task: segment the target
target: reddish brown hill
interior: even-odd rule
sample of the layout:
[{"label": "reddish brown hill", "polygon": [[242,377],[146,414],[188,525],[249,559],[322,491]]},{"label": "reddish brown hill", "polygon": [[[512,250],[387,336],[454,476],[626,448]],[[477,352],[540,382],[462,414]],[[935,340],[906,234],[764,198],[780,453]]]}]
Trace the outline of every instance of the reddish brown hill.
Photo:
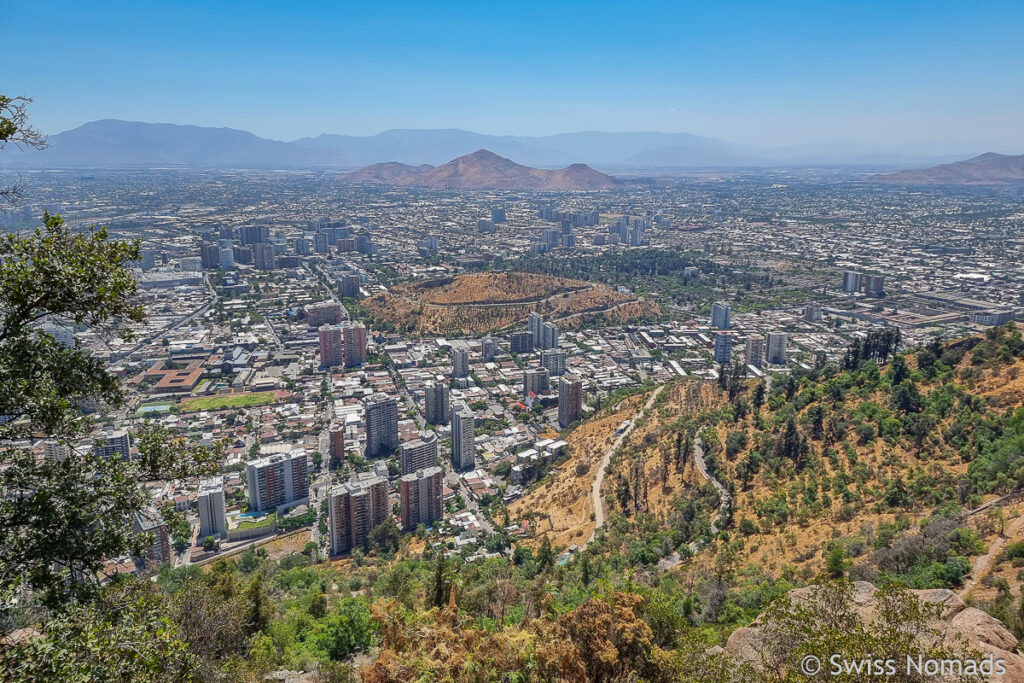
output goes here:
[{"label": "reddish brown hill", "polygon": [[907,185],[994,185],[1024,182],[1024,155],[1015,156],[992,153],[987,153],[970,159],[919,170],[910,170],[890,174],[874,175],[869,180],[873,182]]},{"label": "reddish brown hill", "polygon": [[344,174],[340,177],[347,182],[363,182],[400,183],[408,179],[413,178],[435,167],[426,164],[417,166],[413,166],[397,162],[385,162],[371,165],[356,171]]},{"label": "reddish brown hill", "polygon": [[400,185],[418,185],[440,189],[488,189],[568,191],[609,189],[615,185],[612,178],[583,164],[575,164],[559,170],[537,169],[521,165],[484,149],[459,157],[438,167],[411,167],[396,163],[375,165],[344,176],[344,180],[359,182],[379,182]]}]

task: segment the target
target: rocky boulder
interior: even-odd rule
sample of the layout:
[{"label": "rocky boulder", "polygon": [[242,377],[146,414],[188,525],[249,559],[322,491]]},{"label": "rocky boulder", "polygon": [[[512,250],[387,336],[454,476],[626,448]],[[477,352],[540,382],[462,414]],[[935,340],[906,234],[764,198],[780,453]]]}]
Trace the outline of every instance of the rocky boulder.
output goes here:
[{"label": "rocky boulder", "polygon": [[[992,654],[994,658],[1003,660],[1006,670],[1002,676],[993,676],[987,680],[1009,683],[1024,681],[1024,657],[1017,650],[1017,639],[1002,623],[981,610],[968,606],[952,591],[945,589],[908,591],[923,603],[936,606],[935,616],[926,623],[927,634],[918,639],[924,648],[941,645],[953,651],[978,651],[985,655]],[[768,634],[760,618],[749,626],[737,629],[730,636],[724,649],[725,654],[741,662],[749,663],[756,668],[761,668],[764,654],[769,648]],[[875,623],[878,617],[877,588],[868,582],[854,582],[849,605],[853,613],[866,625]],[[814,586],[790,591],[789,596],[795,606],[814,598]]]}]

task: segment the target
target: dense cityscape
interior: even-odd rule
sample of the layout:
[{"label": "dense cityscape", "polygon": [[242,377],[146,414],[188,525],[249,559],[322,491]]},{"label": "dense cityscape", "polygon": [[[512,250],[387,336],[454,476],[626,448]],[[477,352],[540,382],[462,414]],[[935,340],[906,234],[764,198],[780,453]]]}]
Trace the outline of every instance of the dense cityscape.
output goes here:
[{"label": "dense cityscape", "polygon": [[[81,344],[109,363],[131,388],[131,401],[116,414],[100,413],[91,439],[70,446],[131,458],[133,431],[153,421],[190,440],[228,444],[216,479],[150,483],[154,509],[138,528],[158,532],[149,558],[110,558],[112,572],[207,562],[275,534],[291,534],[313,543],[325,557],[369,547],[372,532],[386,522],[405,532],[432,530],[434,542],[482,558],[504,508],[568,455],[560,434],[630,387],[664,383],[675,376],[715,381],[734,364],[754,380],[839,361],[851,342],[877,329],[898,328],[907,347],[970,334],[1020,317],[1024,298],[1024,243],[1018,192],[897,192],[864,184],[859,178],[809,172],[734,173],[695,179],[656,178],[633,190],[596,193],[450,192],[340,184],[327,174],[134,172],[32,173],[29,197],[4,220],[21,225],[49,209],[76,226],[109,225],[115,237],[141,240],[141,260],[135,266],[149,320],[131,341],[106,339],[54,322],[45,327],[63,344]],[[591,322],[563,310],[552,320],[533,310],[517,324],[472,335],[395,327],[376,304],[398,285],[414,283],[442,289],[468,275],[525,272],[570,276],[601,269],[601,281],[627,302],[650,302],[641,315],[619,319],[603,311]],[[170,504],[188,523],[174,536],[157,510]],[[532,535],[529,523],[513,517],[505,530],[513,536]],[[31,446],[53,458],[66,446],[43,440]],[[650,255],[673,257],[662,272],[644,265]],[[549,292],[527,292],[524,301],[543,302]],[[464,303],[505,305],[482,298]]]},{"label": "dense cityscape", "polygon": [[16,683],[856,683],[1024,683],[1024,108],[1024,3],[609,3],[598,0],[533,3],[85,3],[0,3],[0,607],[0,681]]}]

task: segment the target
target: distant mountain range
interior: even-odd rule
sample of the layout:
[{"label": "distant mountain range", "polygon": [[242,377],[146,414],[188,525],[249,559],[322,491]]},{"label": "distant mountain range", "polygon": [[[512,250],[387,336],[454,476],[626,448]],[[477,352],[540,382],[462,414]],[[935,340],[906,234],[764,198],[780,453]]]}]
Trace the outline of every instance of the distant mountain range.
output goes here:
[{"label": "distant mountain range", "polygon": [[442,189],[492,189],[515,190],[598,190],[613,188],[616,184],[612,178],[583,164],[574,164],[558,170],[537,169],[521,165],[485,149],[480,149],[470,154],[461,156],[438,167],[428,165],[412,166],[395,162],[379,163],[342,176],[343,180],[351,182],[373,182],[396,185],[414,185]]},{"label": "distant mountain range", "polygon": [[487,135],[460,130],[391,130],[370,136],[324,135],[287,142],[265,139],[240,130],[159,123],[100,120],[49,137],[49,150],[17,152],[8,148],[0,157],[0,168],[153,167],[177,166],[203,168],[301,168],[324,167],[351,168],[392,161],[412,166],[441,164],[483,148],[523,165],[552,169],[579,162],[606,169],[624,168],[643,169],[789,166],[806,165],[919,165],[949,162],[968,155],[945,153],[946,145],[888,147],[841,140],[774,148],[753,147],[685,133],[631,132],[580,132],[536,137]]},{"label": "distant mountain range", "polygon": [[1024,183],[1024,155],[1013,156],[994,153],[986,153],[973,158],[919,170],[908,170],[895,173],[874,175],[868,179],[872,182],[909,185],[991,185]]}]

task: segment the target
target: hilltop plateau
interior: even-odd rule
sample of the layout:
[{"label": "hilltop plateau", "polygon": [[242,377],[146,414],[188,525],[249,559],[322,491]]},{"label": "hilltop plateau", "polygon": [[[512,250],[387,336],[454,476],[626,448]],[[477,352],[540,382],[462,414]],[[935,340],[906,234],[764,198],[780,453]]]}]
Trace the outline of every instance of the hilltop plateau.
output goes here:
[{"label": "hilltop plateau", "polygon": [[609,287],[577,280],[530,273],[511,272],[470,274],[437,280],[421,281],[395,286],[389,292],[371,297],[364,302],[375,321],[384,326],[427,334],[469,334],[503,330],[526,322],[529,312],[540,312],[561,326],[572,326],[602,318],[612,321],[623,321],[657,314],[660,310],[655,303],[643,298],[617,292]]}]

